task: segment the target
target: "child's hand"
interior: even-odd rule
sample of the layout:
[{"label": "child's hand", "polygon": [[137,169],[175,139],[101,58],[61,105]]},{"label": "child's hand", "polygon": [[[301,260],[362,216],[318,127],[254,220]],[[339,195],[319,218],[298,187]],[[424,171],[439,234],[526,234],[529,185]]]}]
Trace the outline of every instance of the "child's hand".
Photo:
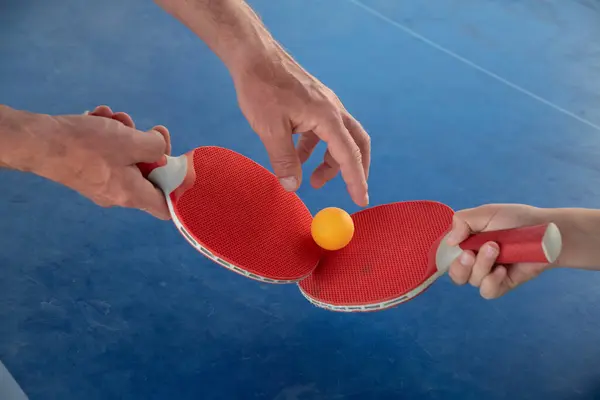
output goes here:
[{"label": "child's hand", "polygon": [[[546,269],[547,264],[528,264],[496,265],[495,261],[497,257],[499,246],[495,243],[491,242],[485,244],[476,255],[470,251],[464,251],[452,264],[449,271],[450,278],[457,284],[462,285],[468,283],[475,287],[479,287],[481,296],[487,299],[498,298],[519,285],[536,277]],[[498,230],[538,224],[546,222],[544,214],[541,209],[526,205],[516,204],[491,204],[457,212],[454,218],[452,232],[448,240],[448,244],[457,245],[473,233]]]}]

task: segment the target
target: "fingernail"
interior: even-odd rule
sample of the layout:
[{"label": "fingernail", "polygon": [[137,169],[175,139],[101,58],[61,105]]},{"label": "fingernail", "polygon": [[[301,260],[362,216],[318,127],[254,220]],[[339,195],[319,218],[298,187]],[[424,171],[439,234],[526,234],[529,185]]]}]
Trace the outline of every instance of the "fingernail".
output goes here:
[{"label": "fingernail", "polygon": [[498,252],[496,248],[494,246],[488,245],[485,251],[486,251],[486,256],[487,256],[491,258],[497,257],[496,256]]},{"label": "fingernail", "polygon": [[280,183],[285,190],[288,191],[294,191],[296,190],[298,185],[298,181],[296,177],[283,177],[285,178],[280,178]]},{"label": "fingernail", "polygon": [[463,252],[460,257],[459,260],[460,264],[466,267],[470,267],[473,264],[474,260],[473,256],[469,253],[465,252]]}]

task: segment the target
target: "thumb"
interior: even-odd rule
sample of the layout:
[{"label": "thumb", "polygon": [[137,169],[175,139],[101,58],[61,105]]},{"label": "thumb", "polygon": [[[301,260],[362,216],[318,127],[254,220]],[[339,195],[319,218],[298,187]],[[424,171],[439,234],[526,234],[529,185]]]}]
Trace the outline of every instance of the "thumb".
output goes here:
[{"label": "thumb", "polygon": [[459,211],[454,214],[453,219],[452,229],[447,241],[447,245],[457,245],[473,233],[485,231],[487,227],[497,211],[496,207],[484,206],[472,208]]},{"label": "thumb", "polygon": [[455,246],[459,244],[467,238],[468,238],[471,233],[470,225],[456,213],[453,217],[452,227],[446,241],[449,246]]},{"label": "thumb", "polygon": [[292,134],[281,130],[281,133],[262,139],[264,145],[268,153],[273,170],[284,189],[291,192],[297,190],[300,185],[302,176],[301,163],[293,141]]},{"label": "thumb", "polygon": [[127,171],[126,180],[128,183],[128,188],[132,194],[132,198],[128,205],[132,208],[137,208],[150,214],[157,218],[164,220],[168,220],[171,218],[164,194],[149,181],[143,177],[135,167],[130,167]]}]

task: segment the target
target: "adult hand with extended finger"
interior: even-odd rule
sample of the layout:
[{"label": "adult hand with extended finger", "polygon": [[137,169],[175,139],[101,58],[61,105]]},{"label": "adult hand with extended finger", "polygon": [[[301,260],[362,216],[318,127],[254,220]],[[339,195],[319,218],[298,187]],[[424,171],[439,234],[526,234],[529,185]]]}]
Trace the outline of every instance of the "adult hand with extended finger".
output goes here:
[{"label": "adult hand with extended finger", "polygon": [[[257,60],[251,64],[241,64],[238,69],[233,69],[232,73],[241,109],[252,127],[261,139],[268,153],[274,171],[285,189],[295,191],[302,182],[302,174],[301,165],[310,157],[318,143],[322,140],[328,145],[323,161],[312,174],[310,181],[313,187],[319,188],[336,176],[340,171],[353,201],[360,206],[365,206],[369,203],[367,182],[370,163],[370,138],[359,122],[352,117],[332,91],[307,72],[282,50],[278,50],[271,57]],[[296,148],[293,139],[293,134],[301,134]]]},{"label": "adult hand with extended finger", "polygon": [[[370,161],[370,138],[366,131],[348,112],[334,93],[300,66],[283,48],[270,33],[256,12],[244,0],[223,0],[219,1],[203,0],[154,0],[164,9],[193,31],[226,65],[233,79],[242,112],[265,146],[273,169],[285,189],[295,191],[302,182],[301,164],[309,158],[320,141],[324,141],[328,146],[323,161],[314,171],[310,180],[313,187],[319,188],[336,176],[340,171],[353,201],[362,207],[368,205],[368,190],[367,183]],[[293,140],[293,134],[301,134],[296,149]]]}]

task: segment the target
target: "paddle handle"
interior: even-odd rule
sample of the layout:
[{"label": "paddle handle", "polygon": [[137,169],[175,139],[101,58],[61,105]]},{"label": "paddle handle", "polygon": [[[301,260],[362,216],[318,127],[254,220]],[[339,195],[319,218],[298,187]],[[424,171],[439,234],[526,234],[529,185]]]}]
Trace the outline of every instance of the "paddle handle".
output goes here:
[{"label": "paddle handle", "polygon": [[141,172],[143,176],[147,179],[150,173],[157,168],[164,166],[167,164],[167,159],[166,155],[163,155],[160,160],[156,161],[157,162],[146,163],[142,162],[137,164],[136,165]]},{"label": "paddle handle", "polygon": [[157,187],[162,190],[164,194],[168,196],[176,192],[180,195],[194,184],[196,177],[193,161],[193,157],[194,151],[190,153],[175,157],[163,155],[161,159],[155,162],[149,163],[138,163],[137,165],[143,176],[151,182]]},{"label": "paddle handle", "polygon": [[490,241],[498,243],[500,251],[496,262],[499,264],[510,264],[527,262],[532,263],[551,263],[555,261],[560,254],[562,247],[562,239],[561,234],[557,226],[553,223],[544,224],[503,230],[484,232],[474,234],[460,244],[459,247],[463,250],[479,251],[482,245]]}]

